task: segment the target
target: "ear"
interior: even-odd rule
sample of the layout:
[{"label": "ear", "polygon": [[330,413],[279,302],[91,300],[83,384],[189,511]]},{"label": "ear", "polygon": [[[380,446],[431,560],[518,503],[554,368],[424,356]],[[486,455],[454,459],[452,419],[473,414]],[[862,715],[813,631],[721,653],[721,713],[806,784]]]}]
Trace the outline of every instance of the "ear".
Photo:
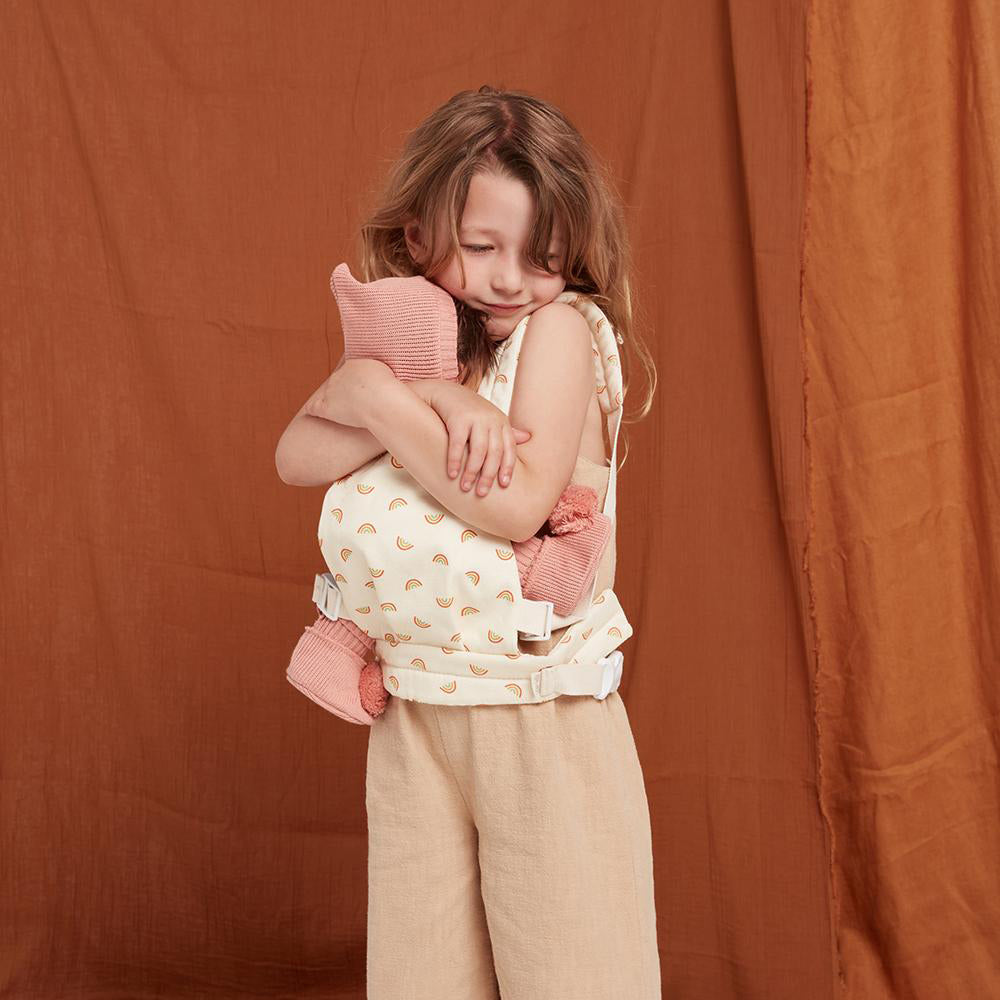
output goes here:
[{"label": "ear", "polygon": [[423,241],[423,236],[421,228],[417,220],[411,220],[404,225],[404,235],[406,242],[408,251],[413,262],[417,264],[421,263],[427,251]]}]

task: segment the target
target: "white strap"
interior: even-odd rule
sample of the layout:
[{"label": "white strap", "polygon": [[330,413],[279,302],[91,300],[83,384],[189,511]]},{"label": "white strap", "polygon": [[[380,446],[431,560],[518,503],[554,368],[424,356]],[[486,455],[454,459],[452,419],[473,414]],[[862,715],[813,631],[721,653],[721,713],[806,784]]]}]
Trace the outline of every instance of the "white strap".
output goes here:
[{"label": "white strap", "polygon": [[600,701],[619,688],[623,666],[623,653],[617,649],[593,663],[566,663],[543,668],[530,675],[531,690],[538,698],[547,700],[551,695],[591,695]]},{"label": "white strap", "polygon": [[615,521],[616,504],[617,460],[617,448],[619,433],[621,427],[623,412],[623,405],[617,408],[610,417],[610,421],[614,423],[614,431],[609,431],[612,442],[612,449],[610,459],[609,479],[602,512],[613,521]]},{"label": "white strap", "polygon": [[517,627],[523,638],[531,641],[551,638],[554,616],[554,602],[545,600],[522,599],[516,602],[515,608]]},{"label": "white strap", "polygon": [[315,576],[312,600],[323,615],[332,620],[344,617],[341,613],[342,595],[337,586],[331,573],[326,572]]},{"label": "white strap", "polygon": [[563,663],[538,669],[524,678],[478,677],[473,684],[459,684],[456,675],[423,670],[398,669],[382,663],[383,684],[388,694],[410,700],[449,705],[499,705],[540,703],[564,695],[591,696],[601,701],[620,686],[624,656],[619,648],[596,661]]}]

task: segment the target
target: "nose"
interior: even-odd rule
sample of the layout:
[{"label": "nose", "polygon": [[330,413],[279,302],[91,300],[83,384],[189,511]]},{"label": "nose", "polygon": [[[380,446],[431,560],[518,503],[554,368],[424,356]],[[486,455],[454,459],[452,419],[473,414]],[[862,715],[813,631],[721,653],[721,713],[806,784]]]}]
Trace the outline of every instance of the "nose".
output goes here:
[{"label": "nose", "polygon": [[495,293],[503,297],[514,297],[521,293],[523,286],[523,272],[517,255],[513,254],[497,255],[497,261],[495,269],[492,275],[491,285]]}]

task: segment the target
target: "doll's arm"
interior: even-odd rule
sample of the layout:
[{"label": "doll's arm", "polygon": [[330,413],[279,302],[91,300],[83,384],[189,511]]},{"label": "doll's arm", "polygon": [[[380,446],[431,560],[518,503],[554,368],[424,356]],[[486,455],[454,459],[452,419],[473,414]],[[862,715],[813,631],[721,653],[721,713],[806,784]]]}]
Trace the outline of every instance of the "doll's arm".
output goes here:
[{"label": "doll's arm", "polygon": [[611,519],[597,510],[597,494],[593,488],[580,484],[569,484],[561,495],[548,519],[550,533],[513,543],[523,595],[530,600],[552,600],[556,614],[567,615],[573,611],[583,594],[592,584],[600,558],[610,538],[612,527]]}]

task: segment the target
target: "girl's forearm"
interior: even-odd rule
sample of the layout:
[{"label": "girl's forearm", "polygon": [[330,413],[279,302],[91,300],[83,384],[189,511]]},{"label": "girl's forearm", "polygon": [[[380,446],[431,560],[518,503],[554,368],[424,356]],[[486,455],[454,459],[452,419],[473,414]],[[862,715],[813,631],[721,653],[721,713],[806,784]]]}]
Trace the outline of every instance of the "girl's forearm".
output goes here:
[{"label": "girl's forearm", "polygon": [[496,481],[485,496],[477,496],[474,485],[467,491],[460,489],[461,475],[451,479],[446,473],[446,458],[449,438],[447,427],[422,395],[432,391],[433,385],[389,380],[375,394],[359,399],[362,421],[370,432],[428,493],[453,514],[473,527],[515,541],[522,541],[536,531],[544,515],[535,523],[531,469],[517,457],[509,486],[503,487]]},{"label": "girl's forearm", "polygon": [[[339,423],[334,420],[305,412],[310,402],[306,402],[289,424],[279,439],[275,454],[275,462],[279,477],[285,484],[306,487],[327,485],[359,468],[387,450],[366,428]],[[433,386],[431,380],[416,380],[405,384],[429,405]]]},{"label": "girl's forearm", "polygon": [[359,468],[385,451],[381,443],[365,428],[345,425],[300,412],[293,419],[280,438],[275,453],[275,464],[280,479],[286,484],[305,487],[327,485]]}]

